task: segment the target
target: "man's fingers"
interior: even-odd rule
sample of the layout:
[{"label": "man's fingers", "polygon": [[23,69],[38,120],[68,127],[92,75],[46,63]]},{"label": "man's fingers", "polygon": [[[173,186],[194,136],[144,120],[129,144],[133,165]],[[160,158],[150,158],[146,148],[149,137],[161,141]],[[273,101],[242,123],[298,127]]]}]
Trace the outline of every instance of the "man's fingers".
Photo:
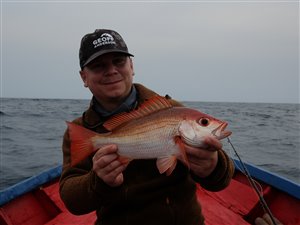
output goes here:
[{"label": "man's fingers", "polygon": [[259,217],[255,219],[255,225],[267,225],[269,224],[265,222],[264,219],[263,219]]},{"label": "man's fingers", "polygon": [[[97,159],[95,159],[93,160],[94,166],[102,169],[108,167],[108,166],[112,167],[115,166],[115,167],[119,165],[116,165],[118,161],[115,160],[119,157],[118,156],[117,154],[110,154],[108,155],[102,156],[101,158]],[[114,165],[110,165],[112,164],[113,161],[114,163]],[[113,168],[109,169],[111,170],[115,169]]]},{"label": "man's fingers", "polygon": [[101,147],[95,154],[93,157],[93,159],[97,160],[98,159],[105,155],[116,153],[118,150],[117,146],[115,145],[108,145]]},{"label": "man's fingers", "polygon": [[[270,218],[269,214],[265,213],[262,217],[262,218],[260,217],[256,218],[255,221],[255,225],[273,225],[273,223],[271,217]],[[283,225],[278,219],[274,218],[275,221],[277,225]]]},{"label": "man's fingers", "polygon": [[110,186],[115,187],[116,187],[122,184],[124,180],[123,174],[121,172],[110,185]]},{"label": "man's fingers", "polygon": [[222,144],[217,138],[209,136],[208,136],[204,138],[204,142],[207,146],[207,148],[205,149],[212,151],[216,151],[222,148]]},{"label": "man's fingers", "polygon": [[92,159],[93,163],[93,170],[97,175],[100,179],[101,179],[107,184],[114,187],[122,184],[124,180],[123,174],[122,173],[126,168],[129,163],[129,161],[125,161],[119,160],[120,156],[117,153],[118,149],[116,145],[108,145],[101,147],[95,154]]},{"label": "man's fingers", "polygon": [[123,183],[124,179],[122,172],[124,171],[127,165],[122,165],[120,166],[119,166],[109,173],[103,175],[102,177],[103,181],[109,185],[114,187],[117,186],[121,185]]}]

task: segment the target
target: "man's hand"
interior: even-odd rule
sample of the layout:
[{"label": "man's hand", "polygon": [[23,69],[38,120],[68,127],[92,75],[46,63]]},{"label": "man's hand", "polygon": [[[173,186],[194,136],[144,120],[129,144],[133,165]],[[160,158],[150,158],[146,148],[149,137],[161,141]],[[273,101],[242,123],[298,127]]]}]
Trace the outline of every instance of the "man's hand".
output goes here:
[{"label": "man's hand", "polygon": [[101,147],[95,154],[92,159],[93,163],[93,170],[97,175],[100,178],[108,185],[112,187],[114,187],[118,186],[122,184],[124,180],[123,173],[122,173],[126,168],[129,163],[129,161],[125,161],[124,163],[124,160],[119,160],[119,156],[117,153],[118,149],[116,145],[108,145]]},{"label": "man's hand", "polygon": [[[262,218],[260,217],[256,218],[255,221],[255,225],[274,225],[269,215],[270,214],[265,213],[262,217]],[[278,219],[274,218],[275,221],[277,225],[283,225]]]},{"label": "man's hand", "polygon": [[217,139],[213,137],[206,137],[204,141],[205,147],[206,148],[197,148],[186,145],[185,144],[185,148],[187,155],[188,160],[190,164],[190,168],[194,174],[202,178],[204,178],[208,176],[212,173],[216,166],[218,161],[218,155],[217,151],[222,148],[222,143]]}]

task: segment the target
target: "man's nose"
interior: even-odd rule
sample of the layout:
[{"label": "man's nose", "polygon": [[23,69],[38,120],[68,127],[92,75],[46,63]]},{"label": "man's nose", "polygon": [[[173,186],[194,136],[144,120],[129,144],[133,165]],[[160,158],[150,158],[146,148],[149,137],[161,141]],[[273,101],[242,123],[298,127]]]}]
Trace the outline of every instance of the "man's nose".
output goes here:
[{"label": "man's nose", "polygon": [[116,67],[111,60],[108,64],[107,62],[106,71],[105,70],[106,73],[104,74],[109,75],[117,73],[117,71]]}]

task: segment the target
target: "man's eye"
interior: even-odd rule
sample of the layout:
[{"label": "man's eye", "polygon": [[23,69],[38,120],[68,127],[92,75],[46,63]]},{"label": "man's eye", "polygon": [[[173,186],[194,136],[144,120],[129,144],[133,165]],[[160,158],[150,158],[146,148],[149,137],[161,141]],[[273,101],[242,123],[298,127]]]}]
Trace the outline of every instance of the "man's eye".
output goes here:
[{"label": "man's eye", "polygon": [[104,68],[105,65],[101,63],[96,63],[94,64],[93,64],[89,66],[91,70],[92,69],[99,69]]},{"label": "man's eye", "polygon": [[126,60],[126,57],[118,57],[120,58],[116,58],[113,60],[113,64],[116,65],[121,65],[125,64]]}]

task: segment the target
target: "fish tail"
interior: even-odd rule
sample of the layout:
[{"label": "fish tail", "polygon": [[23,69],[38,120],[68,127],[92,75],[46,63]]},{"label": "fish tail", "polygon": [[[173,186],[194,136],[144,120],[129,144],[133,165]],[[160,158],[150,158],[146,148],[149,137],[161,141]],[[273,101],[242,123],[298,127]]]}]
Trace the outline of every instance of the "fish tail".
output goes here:
[{"label": "fish tail", "polygon": [[71,159],[71,166],[73,166],[77,164],[89,156],[94,152],[94,149],[92,140],[93,139],[91,138],[98,134],[85,128],[74,123],[68,122],[66,122],[68,127],[68,129],[71,145],[70,149]]}]

